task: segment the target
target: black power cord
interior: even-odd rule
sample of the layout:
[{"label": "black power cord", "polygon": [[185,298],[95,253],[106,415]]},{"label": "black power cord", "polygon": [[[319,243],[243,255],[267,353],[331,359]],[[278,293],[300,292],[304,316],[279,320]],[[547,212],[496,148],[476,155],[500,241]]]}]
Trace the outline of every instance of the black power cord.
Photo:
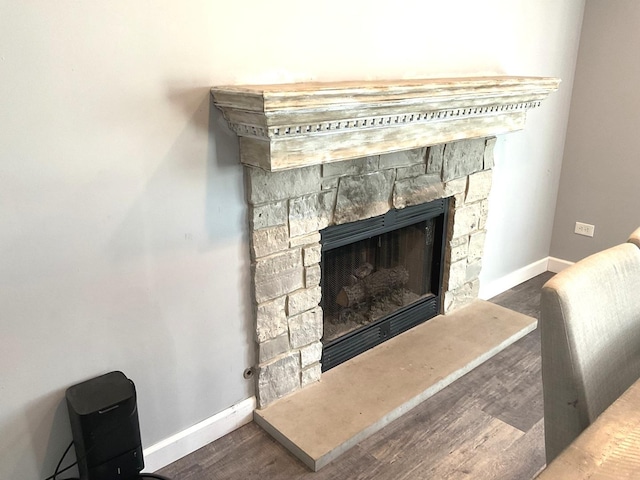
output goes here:
[{"label": "black power cord", "polygon": [[[77,465],[77,461],[68,466],[61,470],[60,471],[61,464],[73,445],[73,440],[66,449],[62,455],[56,467],[53,475],[44,480],[57,480],[57,476],[72,468]],[[78,480],[80,479],[74,478],[68,478],[67,480]]]},{"label": "black power cord", "polygon": [[[65,450],[60,459],[55,469],[54,474],[46,478],[45,480],[58,480],[57,476],[72,468],[77,465],[77,461],[60,470],[60,467],[64,459],[74,444],[73,440]],[[141,480],[148,479],[167,480],[171,480],[171,479],[162,475],[153,473],[139,473],[136,478]],[[63,480],[81,480],[76,477],[70,477]]]}]

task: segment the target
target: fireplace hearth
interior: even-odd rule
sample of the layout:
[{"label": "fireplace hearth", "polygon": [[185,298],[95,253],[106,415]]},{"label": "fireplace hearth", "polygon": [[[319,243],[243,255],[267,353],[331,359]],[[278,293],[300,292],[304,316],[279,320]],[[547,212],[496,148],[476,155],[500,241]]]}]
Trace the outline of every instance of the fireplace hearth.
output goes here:
[{"label": "fireplace hearth", "polygon": [[[472,78],[213,87],[213,100],[239,138],[240,160],[245,166],[246,192],[248,202],[256,344],[256,395],[259,408],[320,380],[326,357],[323,335],[332,333],[323,321],[324,310],[333,311],[323,298],[321,260],[326,251],[323,233],[334,226],[372,219],[440,200],[448,202],[441,288],[439,294],[417,287],[418,304],[430,295],[438,296],[439,311],[446,314],[477,299],[492,175],[495,136],[524,128],[527,110],[540,106],[541,101],[558,88],[559,79],[524,77],[487,77]],[[398,312],[408,308],[403,297],[415,275],[392,263],[371,263],[365,249],[348,269],[352,285],[337,285],[336,301],[353,313],[371,300],[371,294],[347,290],[375,274],[397,286],[381,295],[398,304]],[[370,326],[396,315],[382,308],[379,319],[369,306]],[[355,334],[357,327],[345,335]]]}]

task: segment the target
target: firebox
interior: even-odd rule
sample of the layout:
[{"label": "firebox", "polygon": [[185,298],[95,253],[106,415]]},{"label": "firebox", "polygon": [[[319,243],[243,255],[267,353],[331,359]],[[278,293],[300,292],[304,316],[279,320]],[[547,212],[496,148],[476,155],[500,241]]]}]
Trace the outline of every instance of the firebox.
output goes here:
[{"label": "firebox", "polygon": [[360,221],[328,227],[321,231],[322,256],[321,263],[321,278],[323,321],[322,372],[327,370],[435,316],[440,312],[447,219],[449,199],[445,198],[420,205],[391,210],[384,215]]}]

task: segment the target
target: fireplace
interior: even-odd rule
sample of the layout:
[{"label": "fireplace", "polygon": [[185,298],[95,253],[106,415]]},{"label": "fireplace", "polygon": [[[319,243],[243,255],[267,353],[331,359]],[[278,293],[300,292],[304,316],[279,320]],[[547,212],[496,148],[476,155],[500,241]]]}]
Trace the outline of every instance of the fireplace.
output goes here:
[{"label": "fireplace", "polygon": [[323,372],[439,314],[440,306],[446,236],[445,226],[448,209],[448,199],[441,199],[403,209],[393,209],[381,216],[342,225],[330,226],[321,231],[322,256],[321,263],[321,279],[323,326],[321,367]]},{"label": "fireplace", "polygon": [[[337,315],[371,318],[368,324],[349,329],[341,338],[379,327],[378,338],[394,334],[396,314],[430,301],[429,311],[444,314],[477,299],[492,175],[495,136],[524,128],[527,110],[534,108],[559,86],[559,79],[523,77],[489,77],[475,78],[213,87],[213,99],[239,138],[240,160],[244,165],[248,206],[256,346],[256,392],[259,408],[320,380],[334,341],[324,319]],[[346,255],[349,259],[340,280],[326,272],[326,264],[334,262],[330,240],[334,227],[403,217],[435,201],[444,204],[443,226],[441,254],[429,257],[421,274],[390,260],[373,259],[376,247],[365,242]],[[432,219],[421,218],[392,242],[432,242]],[[375,305],[363,282],[375,282],[374,274],[397,286],[379,293],[400,308],[392,312]],[[427,264],[441,261],[442,271],[437,279]],[[373,243],[382,242],[389,231],[375,233]],[[380,256],[404,253],[387,247]],[[335,282],[325,294],[320,281]],[[364,295],[344,289],[358,284]],[[347,312],[329,304],[335,297]],[[419,312],[420,321],[432,313]],[[433,242],[440,238],[436,227]]]},{"label": "fireplace", "polygon": [[[404,322],[418,323],[435,314],[447,312],[471,302],[477,297],[492,175],[494,137],[467,140],[325,164],[272,172],[249,166],[245,168],[246,188],[250,219],[253,288],[256,304],[256,323],[258,366],[258,401],[262,407],[289,393],[320,380],[323,371],[356,353],[372,346],[408,327]],[[404,228],[423,221],[426,232],[428,220],[443,215],[434,223],[442,225],[443,253],[441,287],[436,295],[420,292],[424,300],[403,320],[393,316],[375,320],[368,329],[354,330],[354,334],[362,334],[366,341],[354,350],[343,345],[323,343],[325,298],[341,293],[322,294],[322,280],[330,277],[322,269],[322,258],[344,239],[342,232],[356,229],[356,234],[365,237],[387,235],[386,226],[394,224]],[[390,276],[399,274],[394,263],[371,262],[371,252],[361,251],[355,254],[366,260],[353,267],[349,274],[371,276],[382,271]],[[366,263],[372,264],[373,270],[366,275]],[[425,232],[424,243],[432,237]],[[416,237],[413,232],[402,236]],[[436,204],[437,213],[430,210]]]}]

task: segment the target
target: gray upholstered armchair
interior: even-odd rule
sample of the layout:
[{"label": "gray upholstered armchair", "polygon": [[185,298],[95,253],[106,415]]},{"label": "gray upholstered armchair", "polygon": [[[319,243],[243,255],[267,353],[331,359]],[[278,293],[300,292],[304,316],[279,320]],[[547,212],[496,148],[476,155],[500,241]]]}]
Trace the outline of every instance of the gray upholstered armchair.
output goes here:
[{"label": "gray upholstered armchair", "polygon": [[639,247],[640,247],[640,228],[637,228],[631,235],[628,240],[628,242],[632,243]]},{"label": "gray upholstered armchair", "polygon": [[603,411],[640,376],[640,249],[629,242],[592,255],[562,271],[545,284],[542,291],[540,328],[541,332],[546,457],[548,464]]}]

